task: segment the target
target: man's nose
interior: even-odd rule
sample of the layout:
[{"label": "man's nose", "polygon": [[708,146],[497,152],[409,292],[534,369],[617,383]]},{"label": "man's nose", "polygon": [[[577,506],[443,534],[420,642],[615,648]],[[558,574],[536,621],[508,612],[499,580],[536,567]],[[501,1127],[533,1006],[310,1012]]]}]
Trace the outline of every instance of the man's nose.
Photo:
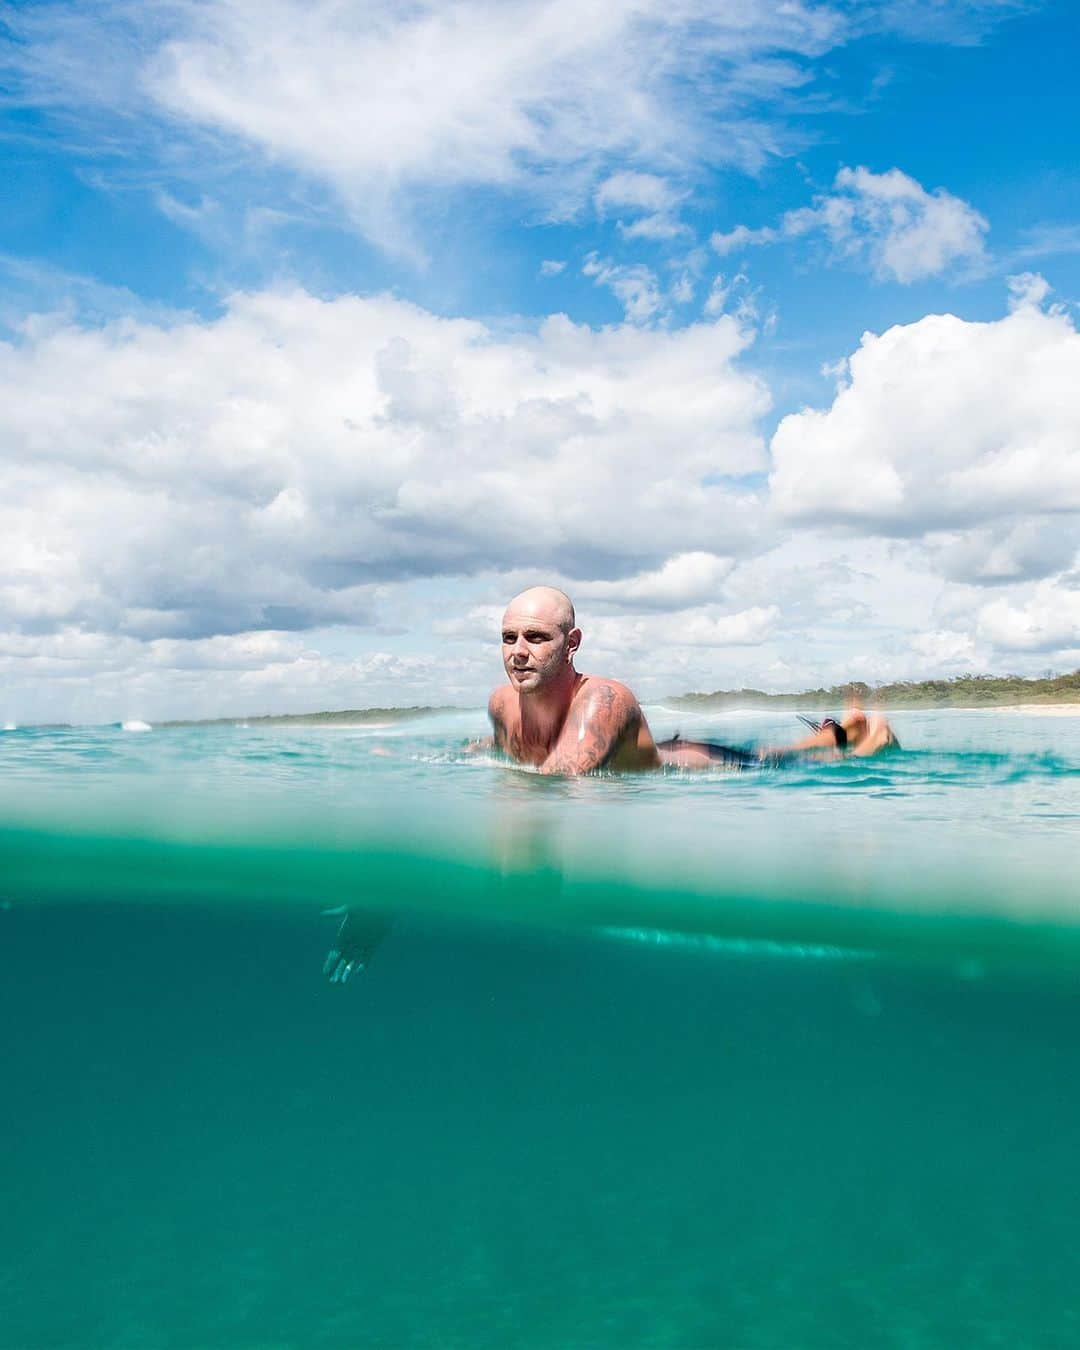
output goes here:
[{"label": "man's nose", "polygon": [[515,658],[521,656],[528,656],[528,645],[523,637],[519,637],[515,642],[512,648],[512,654]]}]

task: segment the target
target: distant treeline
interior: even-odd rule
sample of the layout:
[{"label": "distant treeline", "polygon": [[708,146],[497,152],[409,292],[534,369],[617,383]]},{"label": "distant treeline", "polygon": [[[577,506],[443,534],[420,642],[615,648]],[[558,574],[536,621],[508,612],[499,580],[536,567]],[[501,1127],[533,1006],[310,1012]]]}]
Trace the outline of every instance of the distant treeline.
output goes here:
[{"label": "distant treeline", "polygon": [[763,707],[836,709],[853,699],[889,708],[998,706],[1032,703],[1080,703],[1080,674],[1080,670],[1064,675],[1030,679],[1017,676],[959,676],[946,680],[908,681],[874,685],[856,682],[794,693],[772,694],[756,689],[720,690],[709,693],[694,692],[667,701],[677,707],[692,709],[710,709]]},{"label": "distant treeline", "polygon": [[359,725],[375,723],[398,722],[455,710],[451,708],[424,706],[389,708],[371,708],[307,713],[228,717],[195,721],[173,722],[158,724],[171,726],[202,725]]}]

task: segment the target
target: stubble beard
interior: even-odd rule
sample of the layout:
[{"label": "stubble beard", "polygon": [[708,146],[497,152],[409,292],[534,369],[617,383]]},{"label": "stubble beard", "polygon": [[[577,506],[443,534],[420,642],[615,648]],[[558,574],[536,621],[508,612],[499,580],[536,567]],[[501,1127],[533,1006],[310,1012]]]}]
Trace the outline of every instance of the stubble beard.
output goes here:
[{"label": "stubble beard", "polygon": [[[514,690],[521,696],[536,696],[556,686],[563,674],[569,667],[569,663],[563,659],[550,668],[533,668],[524,672],[520,672],[511,667],[507,672]],[[518,675],[524,675],[524,682],[519,681]]]}]

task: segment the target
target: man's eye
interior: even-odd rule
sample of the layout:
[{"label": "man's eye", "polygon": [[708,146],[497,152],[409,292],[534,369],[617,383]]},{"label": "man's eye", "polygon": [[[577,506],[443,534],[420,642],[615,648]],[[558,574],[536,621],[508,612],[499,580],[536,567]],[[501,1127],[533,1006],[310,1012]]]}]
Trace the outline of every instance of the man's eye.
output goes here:
[{"label": "man's eye", "polygon": [[527,632],[525,635],[527,641],[534,643],[546,640],[546,634],[534,632]]},{"label": "man's eye", "polygon": [[503,643],[511,644],[516,640],[516,635],[512,633],[507,633],[503,632],[502,639]]}]

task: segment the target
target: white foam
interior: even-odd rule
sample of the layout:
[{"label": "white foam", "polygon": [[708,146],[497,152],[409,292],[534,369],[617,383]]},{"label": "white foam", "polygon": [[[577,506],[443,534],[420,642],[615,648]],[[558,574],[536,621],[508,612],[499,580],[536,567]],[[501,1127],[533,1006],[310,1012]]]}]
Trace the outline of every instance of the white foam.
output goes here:
[{"label": "white foam", "polygon": [[751,938],[732,938],[657,929],[629,928],[606,926],[598,930],[603,936],[656,946],[683,947],[716,952],[731,956],[762,957],[813,960],[868,960],[874,953],[826,944],[810,944]]},{"label": "white foam", "polygon": [[148,723],[140,720],[128,720],[121,723],[121,729],[128,732],[147,732],[152,730],[152,726]]},{"label": "white foam", "polygon": [[14,731],[18,729],[16,723],[12,722],[8,722],[3,725],[3,731]]}]

